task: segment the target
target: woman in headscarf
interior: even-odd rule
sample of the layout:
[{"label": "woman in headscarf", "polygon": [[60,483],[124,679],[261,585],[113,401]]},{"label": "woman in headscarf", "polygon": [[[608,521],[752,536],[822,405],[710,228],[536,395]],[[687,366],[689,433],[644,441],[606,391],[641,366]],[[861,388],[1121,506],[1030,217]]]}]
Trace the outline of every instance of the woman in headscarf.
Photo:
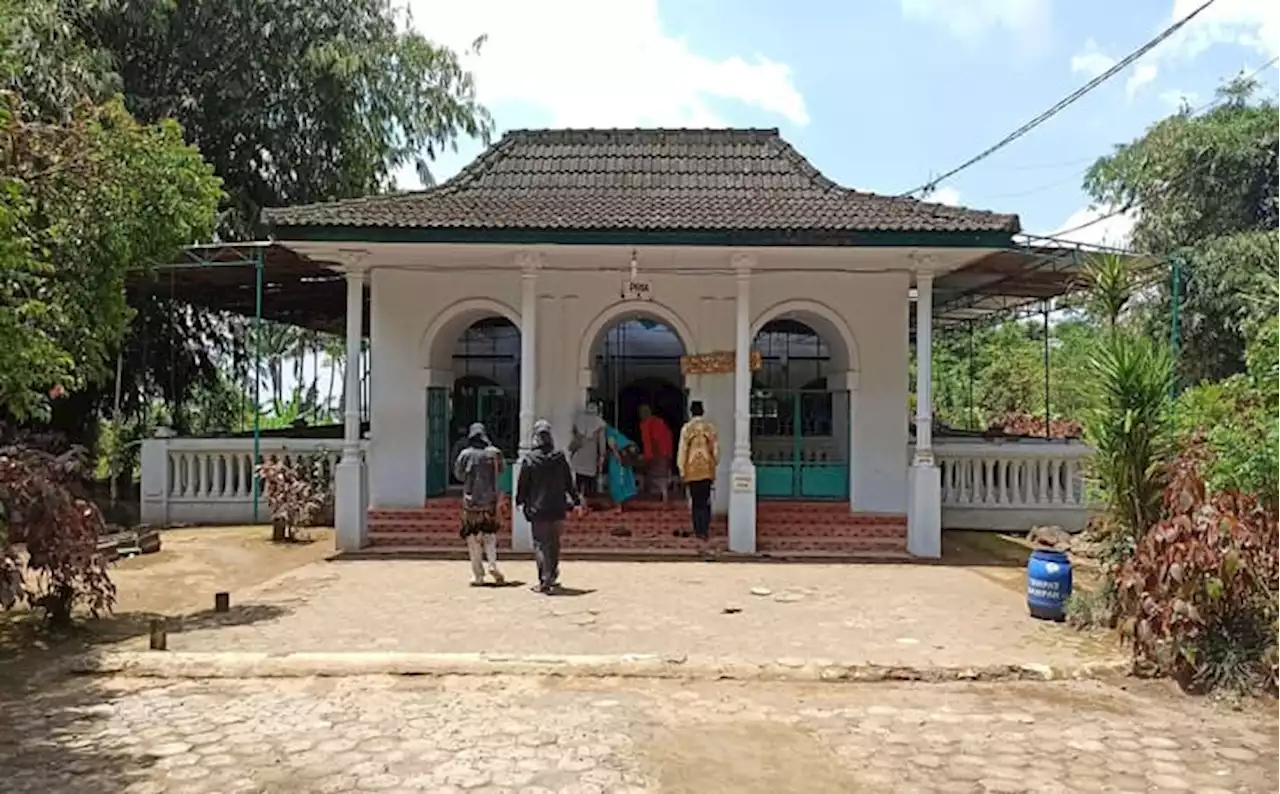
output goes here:
[{"label": "woman in headscarf", "polygon": [[571,465],[575,475],[577,488],[584,499],[588,500],[598,492],[597,481],[604,466],[606,455],[605,421],[600,417],[599,405],[594,402],[588,402],[585,407],[575,418],[572,430],[572,438],[569,447]]},{"label": "woman in headscarf", "polygon": [[617,512],[622,512],[625,503],[636,496],[638,492],[637,481],[632,467],[638,452],[636,444],[610,424],[606,424],[604,433],[607,451],[606,460],[606,469],[610,498]]}]

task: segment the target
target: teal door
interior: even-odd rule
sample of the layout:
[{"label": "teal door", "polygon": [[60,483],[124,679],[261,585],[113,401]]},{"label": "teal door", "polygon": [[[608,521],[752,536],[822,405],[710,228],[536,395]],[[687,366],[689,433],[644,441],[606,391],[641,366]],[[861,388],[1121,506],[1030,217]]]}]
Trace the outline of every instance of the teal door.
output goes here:
[{"label": "teal door", "polygon": [[428,387],[426,397],[426,497],[444,496],[450,476],[450,466],[449,455],[450,443],[448,431],[449,427],[449,389],[442,387]]},{"label": "teal door", "polygon": [[843,499],[848,497],[848,463],[849,445],[847,392],[831,392],[824,390],[762,390],[753,391],[751,403],[752,443],[757,479],[757,493],[760,498],[805,499]]},{"label": "teal door", "polygon": [[503,451],[507,464],[499,478],[499,488],[508,494],[512,494],[512,465],[518,453],[517,445],[518,429],[518,396],[510,395],[499,386],[478,388],[476,413],[480,421],[484,422],[490,434],[491,441]]}]

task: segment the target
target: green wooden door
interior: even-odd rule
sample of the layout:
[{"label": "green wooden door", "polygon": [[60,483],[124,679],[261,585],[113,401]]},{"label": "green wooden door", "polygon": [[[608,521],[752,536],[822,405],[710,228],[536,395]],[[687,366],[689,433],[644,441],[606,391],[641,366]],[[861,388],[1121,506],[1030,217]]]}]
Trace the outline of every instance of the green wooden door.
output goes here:
[{"label": "green wooden door", "polygon": [[847,418],[848,393],[805,389],[796,390],[758,389],[753,392],[751,409],[753,458],[756,468],[758,497],[781,499],[842,499],[848,496],[848,440],[847,423],[834,421],[841,411]]},{"label": "green wooden door", "polygon": [[450,476],[449,471],[450,467],[449,454],[450,442],[448,433],[449,423],[449,389],[442,387],[428,387],[426,397],[426,497],[440,496],[445,493]]}]

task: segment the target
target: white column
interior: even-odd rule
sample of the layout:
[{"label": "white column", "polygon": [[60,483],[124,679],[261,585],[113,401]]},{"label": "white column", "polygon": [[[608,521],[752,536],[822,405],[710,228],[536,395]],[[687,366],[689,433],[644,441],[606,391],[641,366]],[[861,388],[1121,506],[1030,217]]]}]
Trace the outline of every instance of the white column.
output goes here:
[{"label": "white column", "polygon": [[141,523],[156,527],[168,526],[169,520],[169,499],[171,487],[169,468],[169,439],[158,434],[157,437],[144,440],[141,446],[141,493],[140,516]]},{"label": "white column", "polygon": [[734,409],[734,436],[730,475],[729,521],[729,549],[741,553],[754,553],[756,549],[756,482],[754,465],[751,459],[750,430],[750,402],[751,380],[750,357],[752,338],[751,334],[750,279],[755,257],[746,253],[733,256],[737,285],[735,331]]},{"label": "white column", "polygon": [[364,464],[360,447],[361,392],[364,291],[364,270],[352,267],[347,272],[345,397],[344,406],[344,430],[341,459],[335,468],[335,525],[337,546],[340,551],[358,551],[365,544],[365,521],[366,517]]},{"label": "white column", "polygon": [[910,474],[910,503],[908,509],[908,551],[914,555],[935,558],[941,556],[941,524],[940,473],[935,463],[932,451],[932,291],[933,277],[931,272],[918,272],[916,276],[916,358],[917,366],[916,399],[916,446]]},{"label": "white column", "polygon": [[[513,473],[513,482],[518,482],[520,462],[531,447],[532,429],[535,419],[537,379],[537,271],[541,260],[537,254],[522,252],[517,255],[516,260],[521,269],[521,351],[519,429],[519,459]],[[512,509],[512,550],[525,552],[532,550],[532,537],[531,526],[520,510]]]}]

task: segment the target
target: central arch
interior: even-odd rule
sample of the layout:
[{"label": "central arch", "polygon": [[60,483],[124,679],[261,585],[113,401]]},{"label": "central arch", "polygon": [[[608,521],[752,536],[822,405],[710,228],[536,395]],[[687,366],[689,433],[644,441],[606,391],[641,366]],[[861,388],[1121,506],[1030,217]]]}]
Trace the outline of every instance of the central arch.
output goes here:
[{"label": "central arch", "polygon": [[671,327],[653,318],[620,318],[602,333],[593,353],[592,386],[584,397],[600,406],[603,418],[629,438],[640,444],[640,407],[646,406],[669,426],[673,434],[678,432],[685,418],[685,384],[680,359],[687,351],[683,342]]},{"label": "central arch", "polygon": [[661,303],[649,301],[643,303],[620,301],[607,307],[595,316],[588,325],[581,340],[578,358],[579,371],[587,371],[593,367],[595,353],[606,334],[616,325],[631,320],[645,320],[658,323],[672,330],[687,354],[697,350],[691,329],[678,314]]}]

